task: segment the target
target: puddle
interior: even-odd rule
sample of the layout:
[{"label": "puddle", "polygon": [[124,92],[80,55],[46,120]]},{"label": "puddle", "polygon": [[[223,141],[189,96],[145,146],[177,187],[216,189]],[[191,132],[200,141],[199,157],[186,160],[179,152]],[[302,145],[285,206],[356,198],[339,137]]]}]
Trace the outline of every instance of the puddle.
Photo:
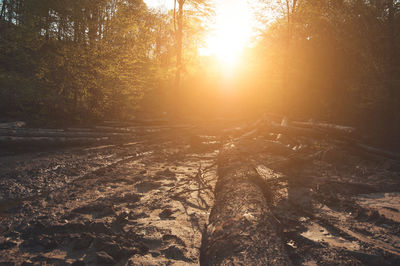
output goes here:
[{"label": "puddle", "polygon": [[356,251],[360,249],[358,242],[354,241],[349,241],[341,237],[332,235],[327,229],[323,227],[316,223],[311,222],[307,227],[307,231],[301,234],[304,237],[310,240],[317,242],[327,243],[329,246],[333,247],[344,248],[352,251]]},{"label": "puddle", "polygon": [[361,207],[375,210],[379,212],[379,214],[384,216],[387,218],[400,223],[400,192],[393,192],[391,193],[383,193],[363,194],[359,195],[355,198],[357,202]]}]

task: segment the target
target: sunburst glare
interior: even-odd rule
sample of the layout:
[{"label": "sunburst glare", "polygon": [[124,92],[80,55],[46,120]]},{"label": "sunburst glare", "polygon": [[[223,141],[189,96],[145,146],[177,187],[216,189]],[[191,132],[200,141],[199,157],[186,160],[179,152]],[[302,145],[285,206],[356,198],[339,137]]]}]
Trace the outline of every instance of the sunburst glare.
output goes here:
[{"label": "sunburst glare", "polygon": [[225,0],[217,2],[216,6],[216,13],[215,24],[210,27],[212,28],[206,38],[205,45],[199,52],[203,55],[217,56],[219,62],[223,64],[225,68],[231,68],[235,66],[239,60],[242,52],[244,48],[248,43],[253,33],[253,30],[255,18],[249,5],[246,0]]}]

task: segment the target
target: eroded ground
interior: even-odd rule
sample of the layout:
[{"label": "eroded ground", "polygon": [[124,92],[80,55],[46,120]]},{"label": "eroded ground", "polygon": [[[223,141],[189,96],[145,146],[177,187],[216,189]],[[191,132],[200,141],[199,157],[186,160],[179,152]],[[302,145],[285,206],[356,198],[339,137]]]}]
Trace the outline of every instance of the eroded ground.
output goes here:
[{"label": "eroded ground", "polygon": [[[214,201],[213,191],[217,179],[216,166],[219,145],[235,140],[228,136],[212,135],[197,137],[186,131],[175,130],[162,132],[158,136],[140,136],[128,143],[95,147],[67,148],[43,152],[7,153],[0,157],[1,176],[0,181],[0,265],[41,264],[68,265],[132,265],[199,264],[202,234]],[[271,135],[254,137],[251,143],[242,145],[243,155],[257,170],[258,174],[266,179],[267,184],[268,203],[277,222],[279,233],[293,265],[400,265],[400,176],[397,164],[389,161],[364,158],[330,142],[303,140],[304,155],[317,154],[313,159],[301,164],[280,164],[287,156],[280,155],[262,144],[270,139]]]},{"label": "eroded ground", "polygon": [[1,157],[1,215],[0,264],[37,264],[112,265],[163,264],[171,263],[196,264],[198,261],[202,230],[213,202],[213,186],[216,179],[214,163],[216,152],[213,148],[198,152],[188,145],[187,138],[180,138],[173,135],[163,139],[153,139],[142,136],[140,141],[122,145],[98,147],[66,149],[39,153],[25,153]]}]

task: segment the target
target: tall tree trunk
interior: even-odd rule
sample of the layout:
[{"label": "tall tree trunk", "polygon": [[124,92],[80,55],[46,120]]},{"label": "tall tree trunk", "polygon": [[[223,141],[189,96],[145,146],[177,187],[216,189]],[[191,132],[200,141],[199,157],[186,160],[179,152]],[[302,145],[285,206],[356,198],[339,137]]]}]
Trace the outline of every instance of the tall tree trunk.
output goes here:
[{"label": "tall tree trunk", "polygon": [[9,22],[12,22],[13,18],[14,8],[14,0],[10,0],[8,3],[7,11],[8,19]]},{"label": "tall tree trunk", "polygon": [[[296,10],[297,4],[297,0],[286,0],[287,24],[287,29],[284,52],[285,52],[282,73],[282,89],[285,100],[290,96],[289,90],[289,86],[290,70],[293,63],[292,57],[292,49],[291,45],[293,36],[293,17]],[[289,110],[292,108],[288,105]],[[284,111],[287,112],[287,110]]]},{"label": "tall tree trunk", "polygon": [[50,24],[49,11],[48,9],[46,14],[45,21],[45,39],[48,40],[49,40],[50,32],[49,33],[50,29]]},{"label": "tall tree trunk", "polygon": [[2,3],[2,5],[0,13],[0,18],[2,21],[5,17],[5,10],[6,10],[5,8],[7,4],[7,0],[3,0]]},{"label": "tall tree trunk", "polygon": [[176,68],[175,83],[176,89],[179,93],[180,91],[181,80],[182,68],[182,49],[183,29],[183,6],[185,2],[185,0],[177,0],[178,2],[178,12],[176,17],[177,19],[176,40]]},{"label": "tall tree trunk", "polygon": [[391,99],[395,100],[397,95],[395,85],[395,80],[394,82],[395,76],[396,51],[395,30],[395,11],[394,0],[389,0],[388,3],[388,36],[389,44],[388,42],[389,48],[388,77],[388,85],[390,93]]},{"label": "tall tree trunk", "polygon": [[396,37],[395,4],[396,0],[388,0],[388,48],[389,50],[388,54],[389,58],[388,62],[387,79],[387,84],[390,96],[388,120],[389,125],[391,125],[390,136],[391,141],[396,138],[400,129],[398,124],[399,118],[399,108],[398,104],[399,100],[399,93],[396,80],[397,79],[396,70],[396,65],[397,61],[396,58],[397,54],[396,43]]}]

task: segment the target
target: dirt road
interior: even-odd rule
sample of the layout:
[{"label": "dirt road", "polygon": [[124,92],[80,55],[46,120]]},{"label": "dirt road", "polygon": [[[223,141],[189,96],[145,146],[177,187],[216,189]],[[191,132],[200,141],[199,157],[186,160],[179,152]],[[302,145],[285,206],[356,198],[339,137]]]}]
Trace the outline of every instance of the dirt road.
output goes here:
[{"label": "dirt road", "polygon": [[[100,146],[80,147],[17,153],[4,152],[0,158],[0,265],[181,265],[199,265],[202,246],[202,235],[209,225],[208,219],[214,204],[214,191],[217,180],[217,158],[219,151],[218,142],[221,136],[201,136],[201,141],[190,133],[178,129],[161,132],[156,135],[140,136],[130,142]],[[373,162],[323,143],[316,145],[323,153],[307,164],[299,166],[275,167],[274,162],[284,159],[281,155],[274,154],[264,147],[265,138],[259,137],[239,146],[247,163],[254,167],[259,175],[267,177],[266,200],[284,249],[293,265],[396,265],[400,264],[400,180],[399,171],[389,163],[383,161]],[[225,143],[233,140],[223,138]]]},{"label": "dirt road", "polygon": [[207,221],[208,214],[213,201],[213,185],[216,179],[215,167],[211,167],[216,154],[214,149],[203,152],[194,151],[184,138],[171,137],[166,139],[154,139],[141,136],[140,141],[118,145],[82,148],[75,148],[52,151],[17,154],[9,154],[0,158],[1,177],[0,182],[1,212],[0,264],[20,264],[24,263],[66,265],[101,264],[105,265],[146,264],[165,264],[169,262],[181,262],[195,265],[198,261],[202,230]]}]

